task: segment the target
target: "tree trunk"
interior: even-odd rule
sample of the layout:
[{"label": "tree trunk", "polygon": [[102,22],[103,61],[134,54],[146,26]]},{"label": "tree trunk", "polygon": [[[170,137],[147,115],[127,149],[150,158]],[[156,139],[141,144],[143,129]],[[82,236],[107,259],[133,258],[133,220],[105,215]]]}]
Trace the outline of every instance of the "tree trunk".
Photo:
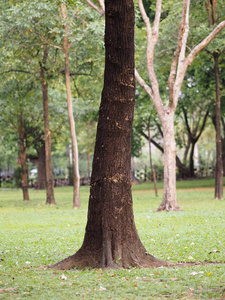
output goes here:
[{"label": "tree trunk", "polygon": [[[63,40],[63,49],[65,57],[65,75],[66,81],[67,99],[68,111],[70,127],[72,146],[72,154],[73,182],[74,191],[73,200],[73,208],[79,208],[80,206],[80,180],[79,167],[78,160],[79,162],[78,153],[78,148],[76,134],[74,117],[73,116],[72,97],[71,93],[70,74],[69,62],[68,43],[69,34],[68,30],[68,26],[67,23],[64,27],[65,31],[65,34]],[[61,7],[64,20],[67,22],[67,14],[66,5],[62,3]]]},{"label": "tree trunk", "polygon": [[191,142],[191,148],[189,160],[189,173],[191,178],[194,178],[195,177],[194,168],[194,150],[196,142],[197,141],[193,140]]},{"label": "tree trunk", "polygon": [[[178,174],[179,178],[185,179],[189,178],[189,171],[187,167],[183,164],[177,155],[176,156],[176,165],[178,169]],[[162,146],[154,140],[151,137],[151,143],[159,150],[164,154],[164,150]],[[142,131],[139,133],[148,140],[148,136]]]},{"label": "tree trunk", "polygon": [[90,139],[91,125],[90,119],[89,121],[88,119],[87,126],[87,138],[88,142],[87,157],[87,165],[88,179],[90,178],[91,168],[91,151],[90,147],[91,148],[89,143]]},{"label": "tree trunk", "polygon": [[46,187],[46,170],[45,153],[45,144],[43,144],[38,150],[38,172],[37,185],[37,189],[45,189]]},{"label": "tree trunk", "polygon": [[218,53],[215,52],[213,53],[215,70],[216,90],[216,116],[215,120],[216,130],[216,158],[215,179],[215,199],[223,199],[223,166],[222,155],[221,130],[220,121],[221,117],[220,108],[220,101],[219,80],[219,74],[218,57],[219,57]]},{"label": "tree trunk", "polygon": [[79,267],[116,268],[120,267],[125,268],[130,266],[157,267],[167,263],[161,261],[146,253],[145,249],[140,240],[134,223],[131,184],[131,139],[135,94],[134,59],[134,6],[132,0],[105,0],[106,9],[105,46],[106,51],[105,62],[104,85],[99,113],[99,118],[93,163],[87,225],[83,244],[78,252],[52,267],[58,269],[69,269],[75,266]]},{"label": "tree trunk", "polygon": [[188,136],[187,146],[186,144],[183,158],[183,164],[186,165],[188,153],[190,148],[191,142],[190,141],[190,137]]},{"label": "tree trunk", "polygon": [[49,122],[48,103],[48,84],[45,79],[45,67],[44,65],[46,62],[48,54],[48,49],[47,45],[44,52],[43,61],[41,64],[40,74],[41,78],[42,89],[43,99],[44,124],[45,130],[45,151],[46,173],[46,192],[47,196],[46,203],[48,205],[55,205],[54,190],[54,179],[52,170],[51,155],[51,134],[49,126]]},{"label": "tree trunk", "polygon": [[152,159],[151,146],[151,139],[150,130],[150,126],[148,123],[148,134],[149,150],[149,157],[150,167],[152,172],[154,185],[155,193],[156,198],[158,195],[157,183],[155,170],[152,163]]},{"label": "tree trunk", "polygon": [[176,145],[174,133],[174,113],[170,113],[165,115],[162,121],[163,130],[164,146],[164,187],[163,198],[162,202],[156,211],[176,211],[180,209],[177,203],[176,190]]},{"label": "tree trunk", "polygon": [[20,115],[18,130],[19,134],[20,146],[21,151],[20,154],[19,159],[21,166],[22,170],[21,175],[21,183],[23,194],[23,199],[24,201],[28,201],[29,200],[28,185],[28,179],[26,163],[26,148],[24,144],[24,134],[23,119],[22,112]]}]

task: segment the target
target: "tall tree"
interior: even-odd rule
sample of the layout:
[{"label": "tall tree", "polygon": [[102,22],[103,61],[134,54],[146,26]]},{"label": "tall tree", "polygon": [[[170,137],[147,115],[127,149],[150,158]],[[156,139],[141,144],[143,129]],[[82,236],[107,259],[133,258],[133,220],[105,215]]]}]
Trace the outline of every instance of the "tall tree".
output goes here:
[{"label": "tall tree", "polygon": [[73,179],[73,185],[74,189],[73,202],[73,208],[77,208],[80,207],[80,179],[78,157],[78,147],[75,127],[75,123],[73,115],[72,96],[71,89],[70,76],[69,53],[70,48],[73,43],[69,44],[70,27],[68,23],[67,9],[66,4],[61,4],[61,7],[59,8],[60,14],[64,29],[63,44],[63,50],[65,57],[65,77],[66,81],[67,99],[68,111],[70,128],[72,145],[72,157]]},{"label": "tall tree", "polygon": [[42,61],[40,61],[40,79],[42,88],[43,100],[44,123],[45,131],[45,156],[46,178],[46,191],[47,195],[46,202],[47,205],[55,205],[54,188],[54,180],[52,168],[51,157],[51,133],[49,123],[49,118],[48,105],[49,107],[48,100],[48,83],[46,80],[46,64],[48,56],[49,50],[49,46],[45,46],[45,48]]},{"label": "tall tree", "polygon": [[164,143],[164,190],[162,202],[158,208],[158,211],[165,210],[180,210],[180,209],[177,203],[176,190],[176,147],[174,131],[174,116],[178,101],[181,88],[185,74],[189,65],[191,65],[196,55],[212,41],[212,40],[225,26],[225,21],[222,21],[203,41],[193,48],[186,57],[186,52],[187,42],[189,31],[189,12],[190,0],[184,0],[182,16],[180,23],[176,49],[171,66],[168,80],[169,96],[169,104],[165,104],[160,94],[159,84],[156,76],[154,64],[154,53],[159,34],[159,27],[161,14],[162,0],[157,0],[155,17],[153,27],[152,27],[149,19],[145,11],[142,0],[138,0],[138,2],[142,17],[145,23],[147,31],[147,64],[148,74],[151,85],[151,87],[146,83],[136,71],[136,77],[139,83],[146,91],[148,93],[154,104],[162,124]]},{"label": "tall tree", "polygon": [[[217,49],[209,53],[213,56],[214,64],[215,81],[216,87],[216,101],[215,118],[216,140],[216,156],[215,179],[215,198],[218,199],[223,199],[223,171],[222,148],[221,125],[221,108],[220,110],[221,105],[220,98],[220,89],[219,66],[219,56],[224,52],[225,48],[223,46],[223,50]],[[217,0],[206,0],[205,3],[208,14],[209,27],[211,28],[213,26],[217,23],[216,12]]]},{"label": "tall tree", "polygon": [[99,112],[99,118],[93,164],[87,223],[83,245],[77,253],[50,267],[58,269],[69,269],[74,266],[83,267],[87,266],[98,267],[108,267],[112,268],[133,266],[150,267],[160,266],[166,263],[155,258],[147,253],[139,238],[134,222],[131,187],[131,140],[135,95],[134,56],[134,9],[133,0],[105,0],[105,9],[106,24],[105,31],[105,63],[104,84]]}]

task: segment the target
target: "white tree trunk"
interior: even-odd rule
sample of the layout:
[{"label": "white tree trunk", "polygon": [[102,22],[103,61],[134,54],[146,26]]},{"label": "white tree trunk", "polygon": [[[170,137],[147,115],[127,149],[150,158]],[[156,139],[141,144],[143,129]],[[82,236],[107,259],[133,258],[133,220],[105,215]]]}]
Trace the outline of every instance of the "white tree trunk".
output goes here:
[{"label": "white tree trunk", "polygon": [[162,202],[157,210],[158,211],[165,210],[169,211],[180,210],[179,206],[177,205],[176,188],[176,145],[174,133],[174,113],[170,112],[169,114],[165,114],[164,118],[162,120],[164,143],[164,187],[163,198]]},{"label": "white tree trunk", "polygon": [[[67,23],[64,27],[65,33],[63,40],[63,51],[65,55],[65,73],[66,85],[67,97],[68,111],[70,127],[71,134],[72,148],[72,155],[73,177],[74,194],[73,201],[73,208],[77,208],[80,207],[80,183],[79,164],[77,139],[76,136],[75,123],[73,115],[72,99],[71,88],[70,79],[69,56],[69,47],[68,43],[69,35],[69,27]],[[66,6],[67,5],[63,4],[61,6],[62,14],[64,21],[68,22],[67,17],[67,11]]]}]

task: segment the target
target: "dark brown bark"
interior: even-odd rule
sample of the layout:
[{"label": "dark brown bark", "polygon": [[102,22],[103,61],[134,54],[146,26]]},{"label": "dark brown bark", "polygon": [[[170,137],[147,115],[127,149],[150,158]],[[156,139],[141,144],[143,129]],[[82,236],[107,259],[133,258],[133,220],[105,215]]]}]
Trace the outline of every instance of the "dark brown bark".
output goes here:
[{"label": "dark brown bark", "polygon": [[88,176],[86,177],[90,178],[91,166],[91,151],[89,143],[90,138],[91,124],[90,120],[88,120],[87,125],[87,138],[88,142],[87,157],[87,168]]},{"label": "dark brown bark", "polygon": [[149,267],[158,267],[166,263],[155,258],[147,253],[139,238],[134,221],[131,187],[131,139],[135,94],[134,59],[134,6],[132,0],[105,0],[106,9],[105,46],[106,51],[105,64],[104,85],[99,113],[99,117],[92,172],[87,225],[83,244],[78,252],[51,267],[58,269],[69,269],[75,266],[80,267],[92,266],[90,267],[113,268],[134,266]]},{"label": "dark brown bark", "polygon": [[45,149],[46,171],[46,193],[47,195],[46,204],[51,205],[55,205],[54,190],[54,181],[52,169],[51,158],[51,134],[49,124],[48,102],[48,84],[45,77],[45,64],[47,60],[49,47],[47,46],[46,45],[44,52],[43,61],[39,63],[41,67],[40,70],[40,76],[42,88],[43,100],[44,123],[45,131]]},{"label": "dark brown bark", "polygon": [[46,171],[45,154],[45,144],[38,149],[38,172],[37,185],[37,189],[45,189],[46,187]]},{"label": "dark brown bark", "polygon": [[24,136],[23,117],[21,112],[19,119],[18,134],[19,132],[20,149],[21,151],[19,157],[19,161],[22,169],[21,176],[21,183],[23,194],[23,199],[24,201],[28,201],[29,200],[28,183],[28,179],[26,163],[26,147],[24,143]]},{"label": "dark brown bark", "polygon": [[221,120],[220,105],[220,99],[219,70],[218,62],[219,54],[215,52],[213,53],[215,70],[216,91],[216,116],[215,120],[216,130],[216,162],[215,183],[215,198],[218,199],[223,199],[223,171],[222,150],[222,144],[220,118]]}]

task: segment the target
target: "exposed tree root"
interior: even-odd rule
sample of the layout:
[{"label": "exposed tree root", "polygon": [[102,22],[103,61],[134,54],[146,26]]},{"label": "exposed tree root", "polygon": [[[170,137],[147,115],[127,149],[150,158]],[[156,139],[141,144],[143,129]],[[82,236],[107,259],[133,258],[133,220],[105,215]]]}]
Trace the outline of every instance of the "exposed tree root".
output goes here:
[{"label": "exposed tree root", "polygon": [[168,211],[182,211],[182,210],[179,206],[175,206],[169,205],[165,203],[163,203],[153,212]]},{"label": "exposed tree root", "polygon": [[65,259],[53,265],[46,267],[48,268],[60,270],[67,270],[75,268],[86,268],[84,267],[100,268],[119,269],[133,267],[147,268],[151,268],[166,267],[171,265],[170,263],[160,260],[149,254],[145,253],[143,254],[131,252],[126,255],[121,259],[117,261],[111,261],[108,263],[103,263],[100,252],[93,254],[86,252],[85,251],[81,249],[73,255],[68,257]]}]

